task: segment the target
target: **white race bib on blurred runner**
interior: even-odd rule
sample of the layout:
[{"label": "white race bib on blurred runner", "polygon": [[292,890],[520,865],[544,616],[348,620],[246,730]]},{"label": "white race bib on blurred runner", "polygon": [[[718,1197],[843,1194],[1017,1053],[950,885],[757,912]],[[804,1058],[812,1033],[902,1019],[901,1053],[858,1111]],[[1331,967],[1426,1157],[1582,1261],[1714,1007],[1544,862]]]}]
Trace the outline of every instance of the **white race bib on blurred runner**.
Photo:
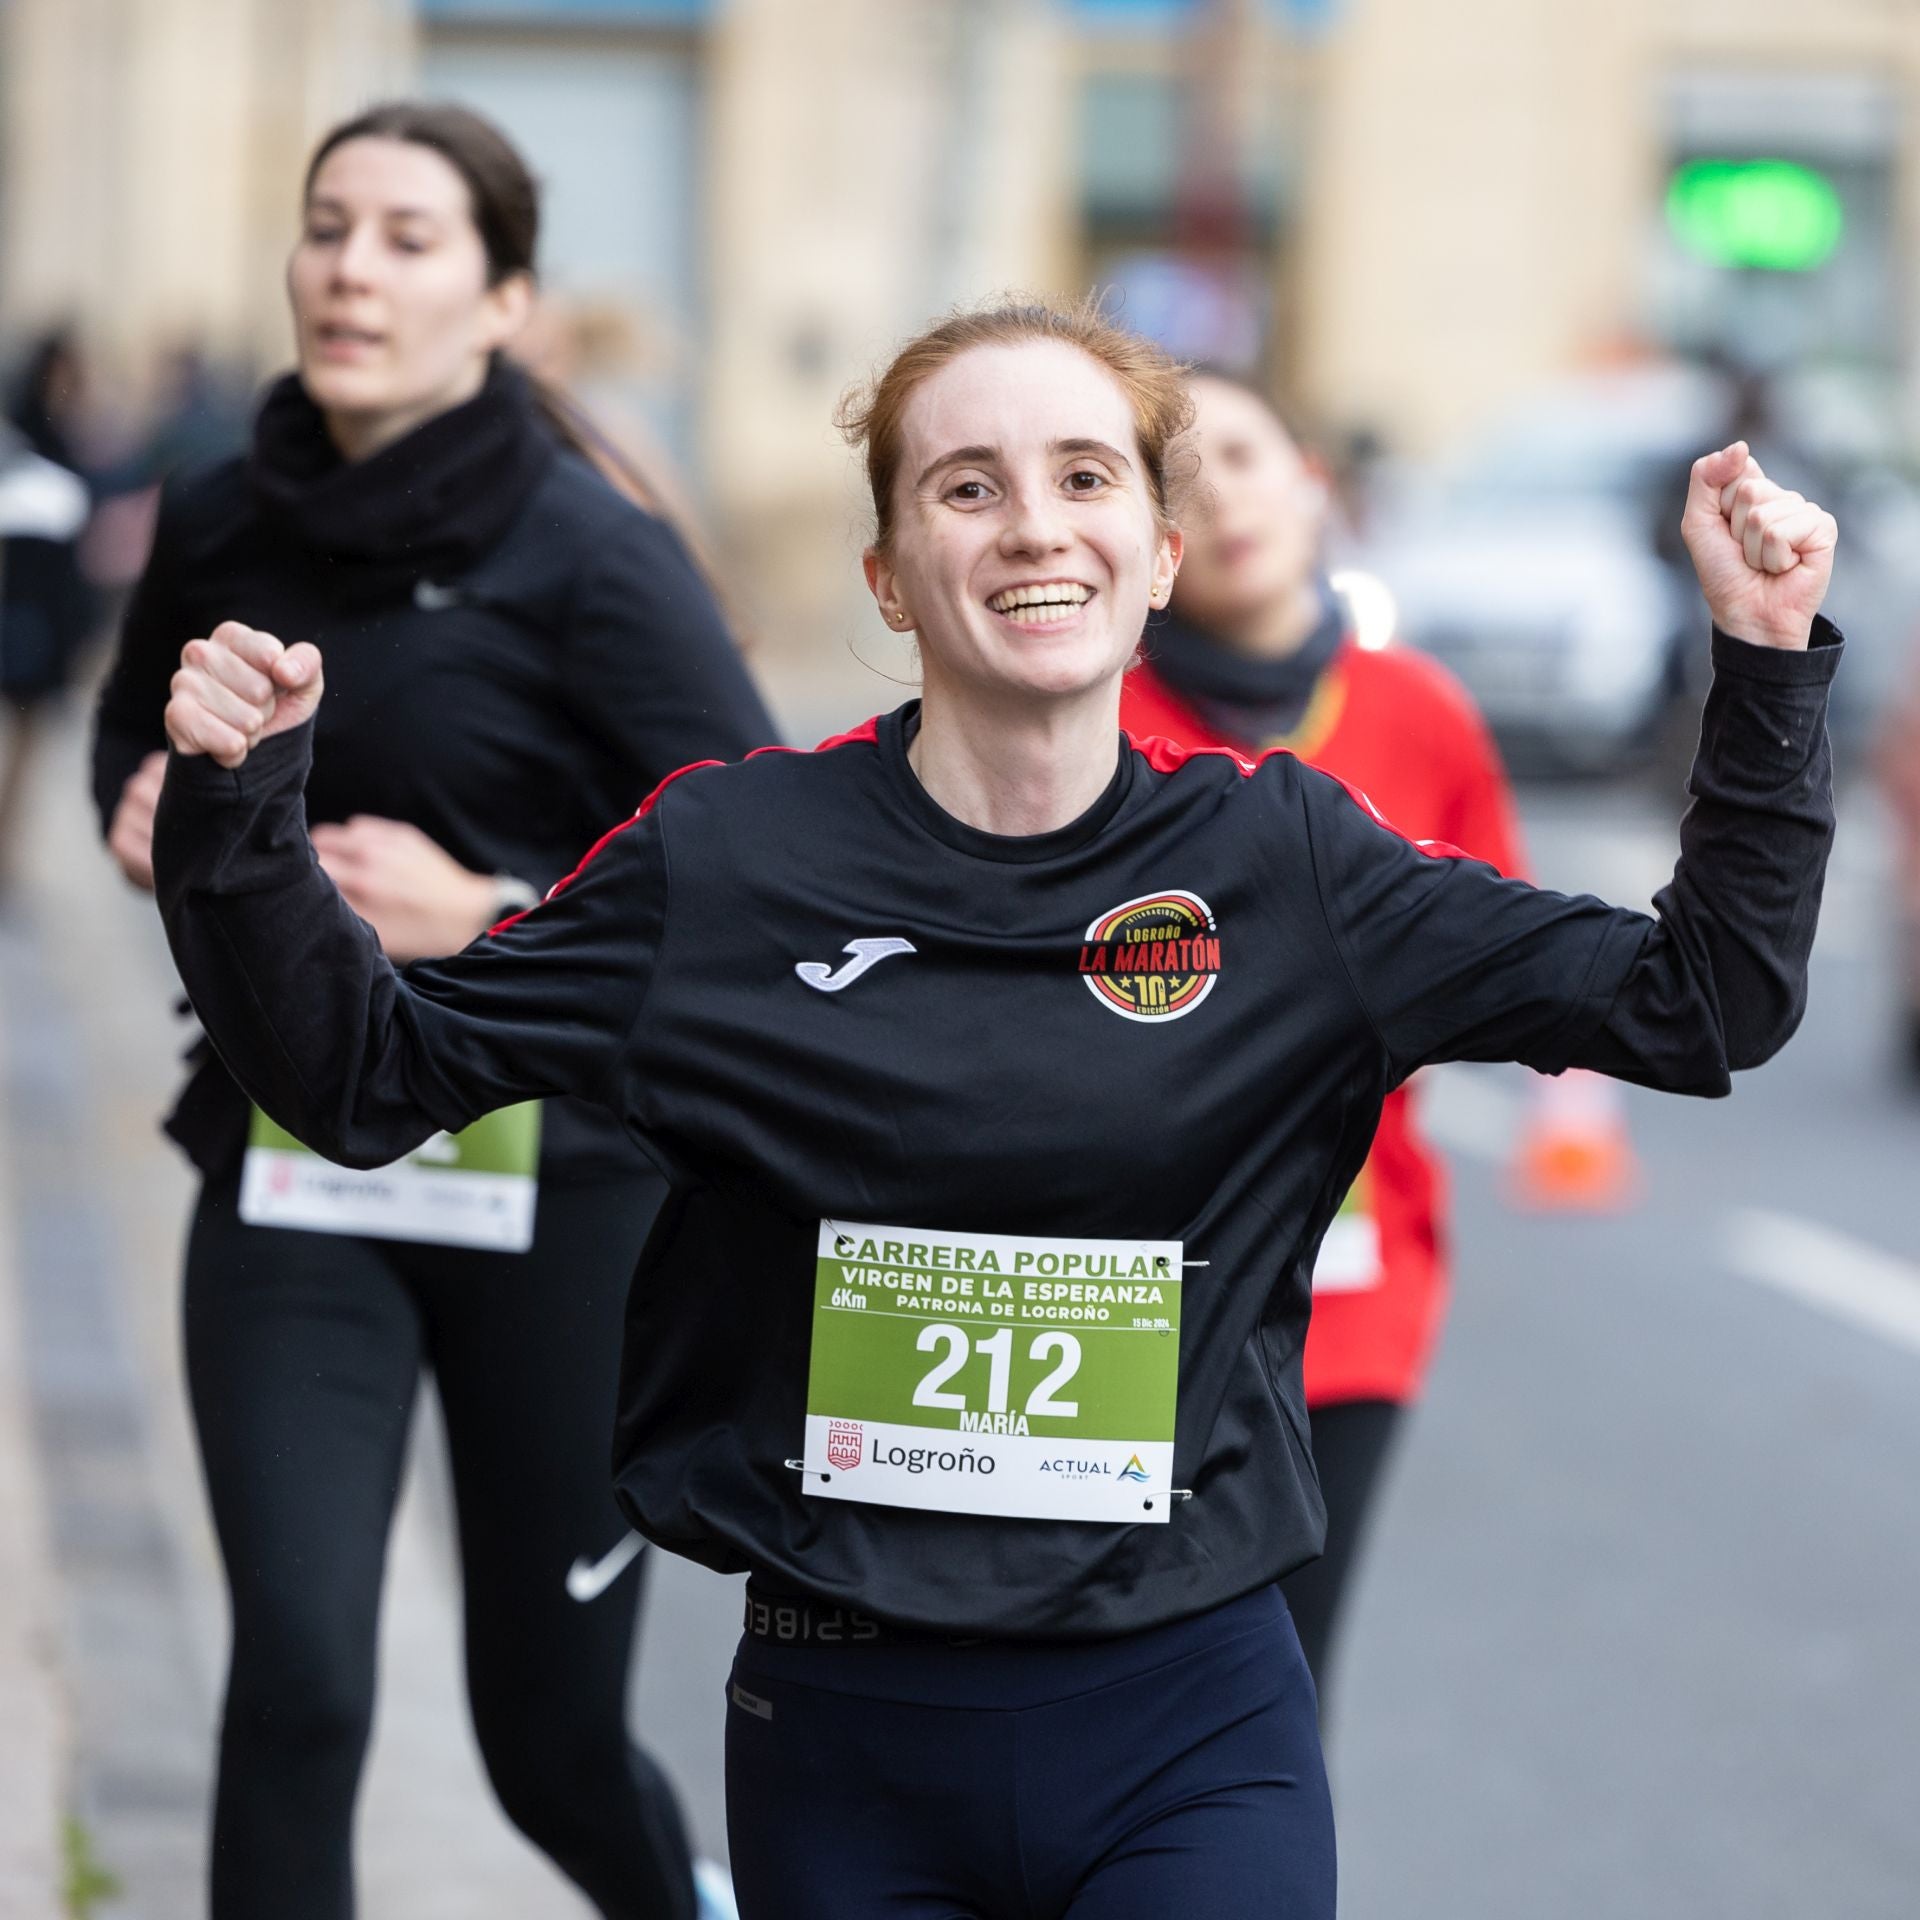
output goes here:
[{"label": "white race bib on blurred runner", "polygon": [[1312,1290],[1316,1295],[1364,1291],[1379,1287],[1385,1279],[1380,1224],[1372,1206],[1371,1167],[1364,1167],[1344,1199],[1321,1244],[1312,1275]]},{"label": "white race bib on blurred runner", "polygon": [[497,1110],[456,1134],[440,1133],[398,1162],[373,1170],[345,1169],[317,1155],[255,1107],[242,1174],[239,1213],[246,1224],[524,1253],[533,1242],[542,1108],[537,1101]]}]

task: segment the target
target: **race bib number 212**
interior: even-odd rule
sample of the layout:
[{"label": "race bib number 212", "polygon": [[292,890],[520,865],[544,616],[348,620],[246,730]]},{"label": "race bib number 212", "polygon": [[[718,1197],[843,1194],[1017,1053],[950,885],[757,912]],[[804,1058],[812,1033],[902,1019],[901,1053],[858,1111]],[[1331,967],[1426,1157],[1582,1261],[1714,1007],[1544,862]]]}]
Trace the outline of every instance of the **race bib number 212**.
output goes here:
[{"label": "race bib number 212", "polygon": [[819,1227],[804,1458],[806,1492],[816,1496],[984,1515],[1112,1523],[1165,1522],[1170,1512],[1183,1266],[1180,1242],[970,1234],[829,1220]]}]

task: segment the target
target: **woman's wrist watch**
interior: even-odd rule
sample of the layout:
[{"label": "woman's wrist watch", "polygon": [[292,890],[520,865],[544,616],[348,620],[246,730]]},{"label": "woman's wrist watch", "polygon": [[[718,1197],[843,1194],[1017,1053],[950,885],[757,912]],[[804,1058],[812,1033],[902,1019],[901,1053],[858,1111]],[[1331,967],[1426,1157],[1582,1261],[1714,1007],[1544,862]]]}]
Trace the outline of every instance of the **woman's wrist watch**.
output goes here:
[{"label": "woman's wrist watch", "polygon": [[542,895],[532,884],[511,874],[498,873],[490,877],[493,890],[488,925],[493,926],[508,918],[531,909],[541,903]]}]

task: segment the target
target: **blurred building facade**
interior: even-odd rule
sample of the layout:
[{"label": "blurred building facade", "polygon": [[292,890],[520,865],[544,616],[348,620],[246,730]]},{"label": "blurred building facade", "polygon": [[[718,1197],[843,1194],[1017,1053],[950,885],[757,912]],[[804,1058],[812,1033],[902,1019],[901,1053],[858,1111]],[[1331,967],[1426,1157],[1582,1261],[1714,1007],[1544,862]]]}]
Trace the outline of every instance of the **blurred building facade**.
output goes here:
[{"label": "blurred building facade", "polygon": [[[10,0],[0,141],[0,326],[77,313],[104,349],[131,363],[188,335],[264,371],[287,351],[280,273],[303,154],[326,123],[376,96],[411,88],[469,99],[520,139],[548,186],[547,279],[599,345],[589,385],[639,414],[694,475],[745,603],[770,641],[850,634],[859,520],[856,479],[829,423],[835,397],[932,311],[996,289],[1114,287],[1127,315],[1203,358],[1264,364],[1322,422],[1426,449],[1447,443],[1539,380],[1644,343],[1748,358],[1824,356],[1882,372],[1915,420],[1920,262],[1920,3],[1899,0],[1618,0],[1601,10],[1543,0],[870,0]],[[1821,228],[1790,264],[1739,250],[1764,183],[1726,173],[1763,158],[1792,170],[1771,217]]]},{"label": "blurred building facade", "polygon": [[[1357,0],[1324,47],[1315,93],[1320,125],[1296,268],[1322,295],[1300,301],[1299,366],[1316,405],[1335,420],[1367,419],[1428,445],[1451,437],[1524,388],[1632,339],[1765,361],[1825,357],[1888,370],[1900,383],[1911,434],[1920,333],[1920,8],[1900,0],[1618,0],[1597,9],[1536,0],[1460,0],[1442,9],[1411,0]],[[1673,215],[1678,176],[1690,161],[1786,160],[1838,203],[1830,252],[1769,270],[1732,245],[1717,260],[1684,243]],[[1757,221],[1793,224],[1796,208],[1760,206]]]}]

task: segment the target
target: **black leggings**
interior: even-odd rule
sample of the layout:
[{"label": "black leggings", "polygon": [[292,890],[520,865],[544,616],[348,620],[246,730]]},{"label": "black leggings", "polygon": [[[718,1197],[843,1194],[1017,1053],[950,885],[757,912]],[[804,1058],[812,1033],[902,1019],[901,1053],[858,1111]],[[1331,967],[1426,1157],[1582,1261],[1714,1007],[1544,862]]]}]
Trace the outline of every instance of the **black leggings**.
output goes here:
[{"label": "black leggings", "polygon": [[743,1920],[1321,1920],[1335,1917],[1335,1836],[1310,1682],[1279,1594],[1269,1586],[1201,1615],[1106,1641],[789,1647],[743,1637],[728,1688],[727,1795],[734,1878]]},{"label": "black leggings", "polygon": [[1323,1556],[1288,1575],[1282,1585],[1318,1694],[1322,1724],[1326,1724],[1331,1657],[1338,1627],[1394,1433],[1405,1409],[1400,1404],[1381,1400],[1360,1400],[1317,1407],[1311,1413],[1311,1448],[1327,1512],[1326,1542]]},{"label": "black leggings", "polygon": [[626,1284],[662,1191],[650,1177],[542,1190],[534,1248],[519,1256],[248,1226],[237,1218],[234,1180],[209,1182],[195,1216],[186,1261],[185,1342],[191,1400],[232,1603],[232,1654],[221,1738],[211,1866],[212,1920],[345,1920],[353,1911],[350,1825],[373,1709],[377,1620],[385,1550],[420,1370],[432,1367],[445,1415],[464,1581],[466,1670],[475,1731],[493,1787],[508,1816],[613,1920],[690,1920],[695,1908],[686,1838],[671,1787],[627,1733],[623,1708],[641,1587],[632,1567],[584,1605],[567,1593],[574,1560],[600,1561],[626,1534],[610,1492],[611,1433]]}]

